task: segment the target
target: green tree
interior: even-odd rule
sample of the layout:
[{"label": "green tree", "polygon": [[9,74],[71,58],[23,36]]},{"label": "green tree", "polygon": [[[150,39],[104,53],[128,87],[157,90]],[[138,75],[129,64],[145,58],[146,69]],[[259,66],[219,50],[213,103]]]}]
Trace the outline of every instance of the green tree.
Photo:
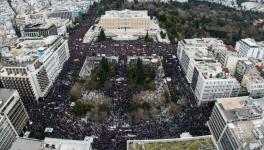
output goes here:
[{"label": "green tree", "polygon": [[32,138],[40,139],[44,139],[44,133],[45,129],[42,123],[41,122],[37,122],[39,123],[37,124],[35,133],[32,135]]},{"label": "green tree", "polygon": [[102,42],[106,40],[106,36],[104,30],[105,29],[101,29],[100,33],[97,39],[97,42]]},{"label": "green tree", "polygon": [[108,73],[109,73],[109,65],[107,60],[104,56],[100,62],[100,67],[101,67],[103,72]]},{"label": "green tree", "polygon": [[146,76],[145,78],[144,67],[142,61],[139,57],[137,60],[136,67],[136,73],[135,71],[136,75],[136,83],[140,85],[144,85],[144,83]]},{"label": "green tree", "polygon": [[145,36],[145,40],[149,39],[149,35],[148,30]]},{"label": "green tree", "polygon": [[165,34],[162,30],[160,33],[161,38],[163,38],[163,40],[166,36],[166,32]]},{"label": "green tree", "polygon": [[135,71],[133,66],[129,65],[127,69],[127,72],[128,80],[131,84],[134,80],[135,76]]},{"label": "green tree", "polygon": [[76,116],[83,116],[88,112],[86,111],[90,111],[93,107],[93,105],[87,104],[85,104],[79,101],[77,101],[75,106],[74,107],[72,111]]}]

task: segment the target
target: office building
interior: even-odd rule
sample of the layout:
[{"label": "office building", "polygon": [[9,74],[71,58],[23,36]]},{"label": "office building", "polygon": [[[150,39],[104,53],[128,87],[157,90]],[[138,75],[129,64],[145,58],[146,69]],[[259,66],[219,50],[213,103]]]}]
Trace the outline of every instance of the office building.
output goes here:
[{"label": "office building", "polygon": [[50,24],[46,23],[44,24],[31,24],[25,25],[23,29],[21,31],[22,36],[27,37],[27,36],[32,37],[39,37],[41,36],[46,37],[51,35],[55,35],[59,34],[57,32],[57,28],[54,24]]},{"label": "office building", "polygon": [[229,72],[233,75],[235,74],[238,61],[242,60],[243,61],[248,60],[248,58],[246,57],[239,57],[238,53],[232,46],[228,45],[226,45],[226,49],[221,52],[221,57],[219,62],[221,63],[223,68],[228,68]]},{"label": "office building", "polygon": [[8,150],[13,142],[15,141],[18,135],[18,134],[10,121],[6,116],[1,114],[0,117],[0,146],[1,150]]},{"label": "office building", "polygon": [[17,91],[18,90],[10,89],[0,89],[0,112],[6,115],[12,124],[18,134],[22,133],[22,132],[29,120],[29,116]]},{"label": "office building", "polygon": [[254,58],[263,59],[264,57],[264,46],[263,42],[257,42],[253,39],[247,38],[246,39],[242,39],[237,42],[236,45],[235,49],[238,51],[240,57]]},{"label": "office building", "polygon": [[215,101],[217,98],[234,97],[238,95],[240,89],[240,85],[238,81],[232,76],[230,74],[227,69],[222,69],[220,63],[210,62],[205,62],[207,61],[203,62],[199,62],[195,67],[192,80],[191,86],[195,94],[198,105],[200,105],[211,101]]},{"label": "office building", "polygon": [[183,40],[178,43],[178,49],[177,53],[181,67],[184,73],[187,80],[191,85],[196,97],[197,102],[199,105],[206,102],[213,101],[217,98],[238,96],[237,95],[239,91],[240,87],[239,82],[233,77],[228,68],[224,68],[229,60],[225,58],[230,56],[223,55],[227,51],[226,47],[223,43],[223,41],[213,38],[206,38],[200,39],[196,39],[187,39]]},{"label": "office building", "polygon": [[247,96],[242,97],[224,98],[217,99],[214,107],[208,122],[208,126],[219,149],[220,150],[259,150],[263,149],[264,128],[263,115],[264,102],[263,98],[259,99],[253,99]]},{"label": "office building", "polygon": [[47,36],[49,37],[34,40],[30,39],[24,39],[24,41],[19,43],[17,46],[12,48],[4,60],[0,75],[2,83],[5,88],[17,89],[22,99],[34,100],[38,100],[40,97],[44,97],[48,92],[52,86],[60,72],[64,64],[70,56],[69,52],[68,41],[60,36],[55,35],[53,36]]},{"label": "office building", "polygon": [[226,51],[226,47],[224,43],[220,40],[215,38],[195,38],[193,39],[185,39],[178,42],[178,48],[177,55],[184,73],[185,73],[187,81],[190,83],[192,82],[192,78],[194,69],[196,63],[202,61],[209,61],[214,62],[218,61],[224,63],[226,58],[222,58],[222,53]]}]

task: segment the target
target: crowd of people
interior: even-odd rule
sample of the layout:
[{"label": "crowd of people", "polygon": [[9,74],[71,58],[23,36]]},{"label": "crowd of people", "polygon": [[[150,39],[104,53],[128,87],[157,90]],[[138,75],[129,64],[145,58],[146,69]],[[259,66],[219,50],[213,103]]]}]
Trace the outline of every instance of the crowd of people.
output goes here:
[{"label": "crowd of people", "polygon": [[[37,102],[25,102],[30,118],[31,123],[28,128],[32,135],[38,130],[36,125],[40,124],[44,127],[54,128],[52,132],[44,133],[44,136],[50,137],[70,139],[83,140],[85,136],[94,136],[93,147],[98,149],[111,150],[117,150],[126,149],[126,140],[130,139],[147,139],[170,138],[177,138],[183,132],[189,132],[193,135],[204,135],[209,134],[209,130],[205,124],[210,114],[211,107],[196,107],[194,104],[194,96],[192,91],[181,71],[177,59],[172,57],[176,55],[176,45],[155,42],[153,43],[146,43],[140,40],[132,41],[116,41],[108,40],[101,43],[82,43],[82,39],[86,32],[98,17],[98,6],[94,6],[90,10],[88,15],[84,16],[79,28],[75,30],[70,34],[69,39],[70,57],[49,93],[45,98],[41,99]],[[172,81],[169,87],[171,94],[177,90],[183,92],[186,97],[186,101],[181,112],[168,120],[164,121],[160,119],[137,123],[129,122],[126,116],[127,109],[132,97],[135,92],[128,88],[126,81],[113,84],[114,87],[104,93],[112,99],[112,108],[108,119],[103,123],[97,123],[84,120],[80,117],[74,116],[71,111],[72,109],[69,92],[76,79],[85,60],[86,56],[94,55],[99,53],[109,55],[118,55],[121,59],[125,59],[127,55],[150,55],[155,54],[163,56],[163,65],[166,77],[171,77]],[[125,64],[119,66],[120,76],[125,69]]]}]

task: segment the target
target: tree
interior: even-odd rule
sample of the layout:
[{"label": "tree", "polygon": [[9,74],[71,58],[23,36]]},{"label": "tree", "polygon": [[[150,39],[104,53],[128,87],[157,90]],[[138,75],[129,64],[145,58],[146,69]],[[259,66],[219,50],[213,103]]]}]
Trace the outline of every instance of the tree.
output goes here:
[{"label": "tree", "polygon": [[140,85],[144,85],[145,78],[144,67],[141,59],[139,57],[137,60],[136,69],[136,73],[135,71],[136,75],[136,83]]},{"label": "tree", "polygon": [[108,74],[109,70],[109,65],[107,60],[104,56],[100,62],[100,66],[102,69],[102,71]]},{"label": "tree", "polygon": [[32,135],[32,138],[39,139],[43,139],[44,137],[44,132],[45,130],[43,124],[41,122],[37,122],[39,123],[37,124],[35,133]]},{"label": "tree", "polygon": [[101,29],[100,33],[97,39],[97,42],[102,42],[106,40],[106,36],[104,30],[105,29]]},{"label": "tree", "polygon": [[76,116],[82,116],[86,115],[87,111],[90,111],[93,107],[93,105],[87,104],[83,104],[82,102],[78,101],[77,101],[75,106],[74,107],[72,111]]},{"label": "tree", "polygon": [[135,71],[133,66],[129,65],[127,69],[127,72],[128,80],[131,84],[132,83],[135,77]]},{"label": "tree", "polygon": [[145,36],[145,40],[149,39],[149,35],[148,30]]},{"label": "tree", "polygon": [[164,39],[166,36],[166,32],[165,34],[162,30],[160,33],[161,38]]}]

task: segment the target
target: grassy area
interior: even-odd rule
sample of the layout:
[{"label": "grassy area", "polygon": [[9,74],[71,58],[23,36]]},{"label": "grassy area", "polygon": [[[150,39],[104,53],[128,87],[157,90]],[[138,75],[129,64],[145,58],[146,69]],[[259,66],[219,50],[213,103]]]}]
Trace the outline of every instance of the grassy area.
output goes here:
[{"label": "grassy area", "polygon": [[192,140],[181,141],[163,142],[155,142],[140,144],[129,144],[129,150],[166,150],[193,150],[206,149],[210,149],[215,148],[215,147],[211,139],[212,138],[206,138],[202,139]]}]

